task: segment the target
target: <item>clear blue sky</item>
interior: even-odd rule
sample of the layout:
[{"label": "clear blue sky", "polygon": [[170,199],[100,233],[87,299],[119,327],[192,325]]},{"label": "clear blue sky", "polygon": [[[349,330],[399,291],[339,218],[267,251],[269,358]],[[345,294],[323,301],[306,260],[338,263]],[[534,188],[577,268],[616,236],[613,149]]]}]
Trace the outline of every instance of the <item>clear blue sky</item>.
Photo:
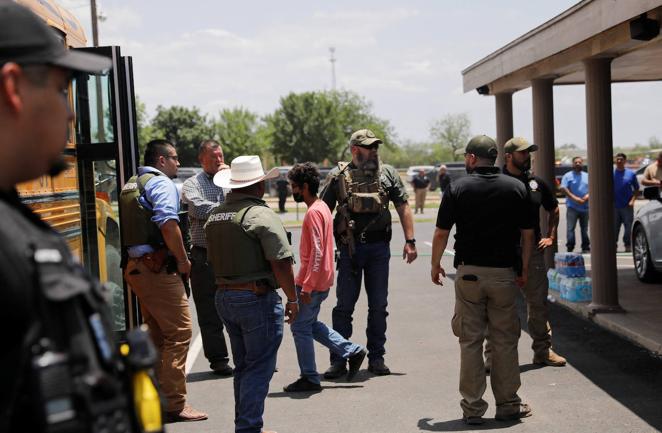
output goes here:
[{"label": "clear blue sky", "polygon": [[[337,87],[355,91],[371,102],[377,115],[390,121],[400,140],[428,140],[430,122],[450,113],[467,113],[472,121],[472,133],[495,134],[494,98],[462,92],[461,70],[573,5],[571,0],[524,0],[332,1],[238,1],[194,0],[187,2],[171,0],[98,0],[98,8],[107,19],[100,24],[101,45],[121,45],[123,54],[133,56],[136,92],[152,114],[157,105],[195,106],[215,115],[221,108],[242,106],[260,114],[268,114],[276,108],[280,97],[290,92],[328,89],[332,86],[328,47],[336,47]],[[637,142],[647,143],[650,136],[662,137],[660,100],[662,83],[613,84],[614,144],[628,146]],[[586,140],[583,85],[555,87],[555,121],[557,146],[570,142],[584,148]],[[529,89],[514,95],[515,135],[532,136],[531,94]],[[85,0],[60,0],[61,4],[74,12],[86,28],[91,40],[89,3]]]}]

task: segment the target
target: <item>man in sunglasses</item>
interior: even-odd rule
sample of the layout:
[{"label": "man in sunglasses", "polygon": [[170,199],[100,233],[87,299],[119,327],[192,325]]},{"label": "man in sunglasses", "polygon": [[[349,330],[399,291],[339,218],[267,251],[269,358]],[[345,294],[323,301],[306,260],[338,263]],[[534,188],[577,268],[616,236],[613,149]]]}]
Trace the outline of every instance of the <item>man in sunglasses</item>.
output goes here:
[{"label": "man in sunglasses", "polygon": [[[404,185],[397,172],[392,166],[381,163],[378,152],[381,142],[370,129],[362,129],[353,133],[349,142],[352,158],[351,162],[339,162],[337,167],[329,173],[329,179],[320,196],[332,211],[337,207],[337,212],[334,221],[334,235],[339,253],[337,286],[336,290],[337,302],[332,315],[333,328],[348,340],[352,335],[352,315],[361,290],[361,281],[364,277],[369,309],[366,334],[369,364],[368,370],[376,375],[387,375],[391,372],[384,362],[386,335],[387,302],[391,231],[391,214],[388,207],[390,200],[394,204],[401,222],[405,238],[403,257],[410,264],[417,256],[414,236],[413,219]],[[331,367],[323,375],[328,379],[339,378],[347,373],[346,359],[331,353]]]}]

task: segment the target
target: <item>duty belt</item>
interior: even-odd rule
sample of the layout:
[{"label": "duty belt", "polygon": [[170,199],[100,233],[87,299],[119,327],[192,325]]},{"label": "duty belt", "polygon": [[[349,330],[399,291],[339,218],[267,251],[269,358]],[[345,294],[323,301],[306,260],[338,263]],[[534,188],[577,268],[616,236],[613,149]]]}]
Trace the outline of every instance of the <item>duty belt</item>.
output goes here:
[{"label": "duty belt", "polygon": [[369,231],[367,232],[361,232],[356,238],[356,242],[363,244],[372,243],[383,241],[390,241],[391,237],[391,231]]}]

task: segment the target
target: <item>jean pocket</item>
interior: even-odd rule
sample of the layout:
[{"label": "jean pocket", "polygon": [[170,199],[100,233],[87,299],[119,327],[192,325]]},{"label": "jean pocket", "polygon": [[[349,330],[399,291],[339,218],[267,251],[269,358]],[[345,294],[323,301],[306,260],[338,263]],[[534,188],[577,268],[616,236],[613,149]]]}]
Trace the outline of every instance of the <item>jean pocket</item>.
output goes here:
[{"label": "jean pocket", "polygon": [[260,302],[256,300],[249,300],[251,301],[239,302],[233,302],[228,305],[232,312],[232,314],[236,319],[242,331],[248,333],[259,329],[265,325],[265,318],[261,311]]}]

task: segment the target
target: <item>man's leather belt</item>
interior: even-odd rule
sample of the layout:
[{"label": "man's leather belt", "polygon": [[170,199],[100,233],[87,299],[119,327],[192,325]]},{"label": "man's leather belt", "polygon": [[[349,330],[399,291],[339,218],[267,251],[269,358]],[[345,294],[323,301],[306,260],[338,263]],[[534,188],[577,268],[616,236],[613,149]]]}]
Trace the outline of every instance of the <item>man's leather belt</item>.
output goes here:
[{"label": "man's leather belt", "polygon": [[232,291],[236,290],[241,291],[250,291],[258,295],[264,295],[270,291],[275,289],[270,287],[266,284],[262,284],[258,281],[253,281],[249,282],[238,283],[222,284],[217,284],[217,290],[222,291]]},{"label": "man's leather belt", "polygon": [[250,282],[239,283],[229,284],[218,284],[217,288],[222,291],[225,290],[237,290],[250,291],[254,291],[258,288],[254,280]]},{"label": "man's leather belt", "polygon": [[391,231],[369,231],[367,232],[362,232],[356,236],[356,241],[362,244],[372,243],[384,241],[390,241],[391,237]]}]

